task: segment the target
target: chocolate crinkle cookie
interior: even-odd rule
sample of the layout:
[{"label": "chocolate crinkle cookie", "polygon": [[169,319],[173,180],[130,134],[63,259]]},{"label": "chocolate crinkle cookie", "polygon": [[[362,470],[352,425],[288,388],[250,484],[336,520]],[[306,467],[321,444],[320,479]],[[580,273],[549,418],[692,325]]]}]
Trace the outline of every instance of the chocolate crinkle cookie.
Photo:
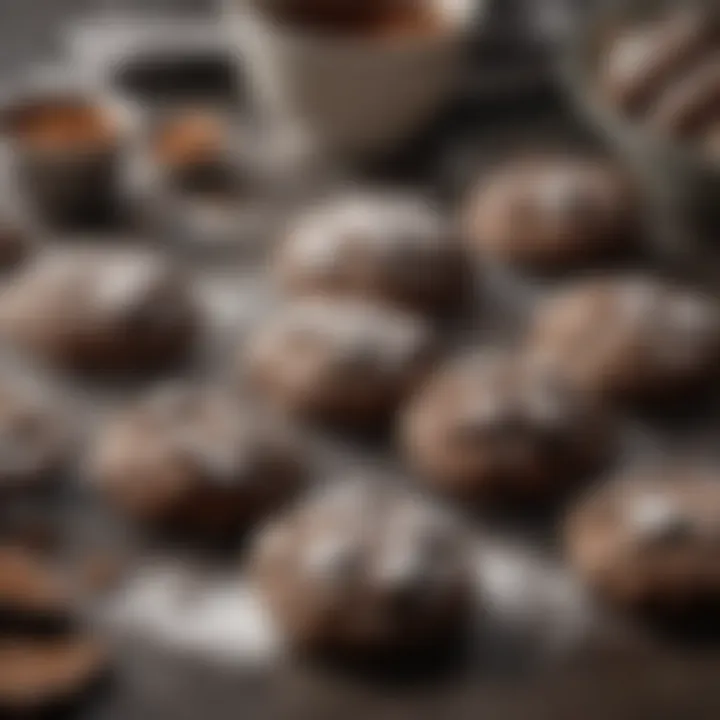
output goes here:
[{"label": "chocolate crinkle cookie", "polygon": [[664,402],[673,400],[687,391],[704,388],[714,380],[720,355],[720,316],[716,302],[699,292],[648,278],[628,277],[585,282],[563,292],[538,309],[530,335],[529,350],[539,362],[549,365],[586,391],[613,402]]},{"label": "chocolate crinkle cookie", "polygon": [[393,303],[409,310],[437,313],[456,308],[470,288],[470,277],[460,244],[448,224],[427,202],[409,195],[359,193],[334,198],[300,217],[291,227],[288,238],[277,259],[277,272],[284,287],[293,295],[344,295],[362,297]]},{"label": "chocolate crinkle cookie", "polygon": [[115,418],[101,431],[87,464],[89,479],[102,496],[123,513],[137,521],[155,529],[220,539],[240,535],[293,496],[305,477],[306,463],[295,436],[280,420],[246,404],[221,389],[175,385],[162,387]]},{"label": "chocolate crinkle cookie", "polygon": [[692,466],[685,467],[643,468],[595,490],[571,510],[566,527],[566,545],[569,558],[578,573],[599,596],[620,608],[668,617],[689,614],[702,608],[711,611],[716,619],[720,613],[720,555],[718,542],[720,523],[720,480],[717,470]]},{"label": "chocolate crinkle cookie", "polygon": [[156,370],[185,358],[191,349],[198,330],[199,312],[192,288],[184,274],[158,256],[140,251],[82,251],[68,250],[41,257],[17,277],[0,297],[0,331],[14,343],[54,365],[73,371],[96,373],[130,373]]},{"label": "chocolate crinkle cookie", "polygon": [[6,375],[0,377],[0,497],[31,491],[55,484],[67,469],[75,449],[77,420],[72,406],[36,388],[19,382],[17,378]]},{"label": "chocolate crinkle cookie", "polygon": [[388,420],[401,402],[428,370],[435,353],[434,332],[423,320],[396,310],[353,300],[310,299],[291,304],[265,325],[243,350],[243,369],[255,386],[275,405],[293,414],[324,422],[350,426],[365,426]]},{"label": "chocolate crinkle cookie", "polygon": [[442,492],[470,503],[533,503],[557,499],[562,493],[571,489],[610,459],[615,445],[615,428],[611,417],[597,405],[556,376],[521,355],[515,356],[503,351],[485,351],[470,354],[450,363],[429,379],[405,410],[401,425],[401,439],[410,464],[430,483]]},{"label": "chocolate crinkle cookie", "polygon": [[613,164],[598,158],[567,155],[525,157],[505,163],[480,181],[471,195],[465,213],[465,233],[475,253],[484,259],[525,269],[548,272],[629,257],[641,244],[641,207],[635,188],[622,171]]},{"label": "chocolate crinkle cookie", "polygon": [[259,537],[252,564],[252,573],[273,617],[292,647],[354,658],[432,648],[468,624],[473,592],[469,550],[464,532],[447,513],[410,494],[389,486],[352,480],[328,487],[270,525]]}]

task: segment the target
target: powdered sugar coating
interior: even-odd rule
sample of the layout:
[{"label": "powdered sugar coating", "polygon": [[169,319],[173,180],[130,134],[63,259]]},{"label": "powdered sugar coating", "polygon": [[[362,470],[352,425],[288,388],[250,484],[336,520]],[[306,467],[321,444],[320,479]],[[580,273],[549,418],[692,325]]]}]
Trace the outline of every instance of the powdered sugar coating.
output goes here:
[{"label": "powdered sugar coating", "polygon": [[244,363],[257,383],[283,407],[299,412],[339,418],[378,418],[389,413],[425,369],[434,347],[434,335],[430,326],[422,320],[402,312],[355,300],[310,299],[297,302],[286,308],[258,332],[243,355]]},{"label": "powdered sugar coating", "polygon": [[178,526],[212,535],[246,530],[266,513],[289,499],[301,485],[305,472],[305,461],[292,432],[260,410],[244,406],[224,390],[189,386],[174,386],[161,389],[114,419],[101,433],[89,462],[89,473],[92,480],[109,499],[132,517],[157,526]]},{"label": "powdered sugar coating", "polygon": [[[331,486],[276,522],[259,538],[254,574],[276,618],[291,641],[317,649],[360,653],[411,648],[441,639],[464,620],[470,593],[470,570],[467,540],[460,526],[440,510],[400,490],[365,480]],[[284,545],[271,542],[278,525],[286,529]],[[337,500],[359,497],[359,506]]]},{"label": "powdered sugar coating", "polygon": [[601,409],[553,374],[536,365],[531,359],[504,353],[478,352],[442,368],[421,390],[404,413],[402,427],[403,445],[411,464],[433,486],[470,502],[483,502],[505,498],[521,503],[536,498],[549,499],[581,480],[607,460],[613,444],[613,420]]},{"label": "powdered sugar coating", "polygon": [[709,377],[720,354],[720,311],[712,299],[696,291],[650,279],[625,277],[580,283],[549,301],[537,311],[530,336],[530,352],[557,371],[588,390],[614,400],[618,399],[671,396],[676,392]]},{"label": "powdered sugar coating", "polygon": [[692,614],[696,608],[711,608],[715,614],[720,593],[720,558],[717,529],[720,524],[720,485],[714,467],[675,462],[664,467],[640,468],[594,490],[574,507],[568,518],[566,541],[569,556],[580,576],[605,599],[624,607],[655,613]]},{"label": "powdered sugar coating", "polygon": [[16,277],[0,299],[0,330],[24,348],[65,369],[105,373],[149,370],[179,361],[189,353],[195,340],[200,319],[198,304],[190,282],[175,266],[152,253],[139,251],[98,251],[64,250],[41,258]]},{"label": "powdered sugar coating", "polygon": [[333,198],[302,215],[291,228],[288,240],[280,252],[277,263],[278,273],[285,287],[294,295],[326,294],[370,297],[418,311],[443,310],[456,303],[468,283],[460,248],[447,222],[439,212],[422,199],[397,193],[355,193]]}]

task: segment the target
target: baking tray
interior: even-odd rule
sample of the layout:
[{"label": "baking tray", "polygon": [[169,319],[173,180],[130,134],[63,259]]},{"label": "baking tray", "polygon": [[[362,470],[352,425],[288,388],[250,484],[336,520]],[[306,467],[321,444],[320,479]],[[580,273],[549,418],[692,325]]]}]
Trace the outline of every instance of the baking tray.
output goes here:
[{"label": "baking tray", "polygon": [[[477,538],[488,559],[481,570],[489,602],[478,615],[477,635],[468,650],[406,675],[352,676],[297,662],[285,654],[243,580],[241,554],[213,554],[139,541],[71,485],[69,492],[46,511],[64,531],[74,554],[132,552],[134,565],[121,587],[108,597],[90,603],[89,612],[112,639],[117,655],[112,679],[81,708],[84,715],[95,720],[164,720],[244,718],[425,718],[556,719],[599,718],[717,718],[720,706],[717,678],[720,656],[706,645],[660,642],[594,610],[558,560],[553,517],[503,522],[489,518],[477,519]],[[391,159],[358,173],[356,180],[398,184],[424,191],[452,210],[472,179],[509,153],[552,147],[603,150],[595,139],[573,116],[552,82],[495,103],[469,90],[437,123]],[[186,374],[227,378],[235,347],[279,300],[266,273],[268,257],[278,230],[277,215],[290,216],[300,198],[295,197],[273,210],[275,223],[253,231],[256,253],[203,254],[173,243],[174,237],[143,238],[124,232],[99,236],[55,238],[54,243],[148,243],[193,268],[212,321],[205,352]],[[456,327],[447,329],[448,344],[460,347],[485,342],[512,343],[535,301],[562,281],[535,281],[488,269],[471,313]],[[713,401],[688,417],[627,418],[622,463],[694,452],[711,455],[720,432]],[[408,479],[386,445],[311,434],[306,437],[316,459],[319,477],[363,469],[403,483]],[[77,400],[90,420],[144,387],[137,384],[110,387],[59,377],[48,379]],[[678,267],[646,258],[657,272],[707,277],[692,267]],[[316,193],[328,191],[327,177],[317,181]]]}]

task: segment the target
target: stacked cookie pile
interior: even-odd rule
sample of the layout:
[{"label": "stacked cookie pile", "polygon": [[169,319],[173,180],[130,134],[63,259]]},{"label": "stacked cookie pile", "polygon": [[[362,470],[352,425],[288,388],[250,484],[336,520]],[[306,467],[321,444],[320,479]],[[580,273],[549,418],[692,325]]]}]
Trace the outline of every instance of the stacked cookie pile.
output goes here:
[{"label": "stacked cookie pile", "polygon": [[106,648],[85,626],[78,616],[73,590],[65,576],[40,555],[15,545],[5,544],[0,549],[0,704],[4,716],[28,716],[34,712],[68,709],[106,674],[107,667]]}]

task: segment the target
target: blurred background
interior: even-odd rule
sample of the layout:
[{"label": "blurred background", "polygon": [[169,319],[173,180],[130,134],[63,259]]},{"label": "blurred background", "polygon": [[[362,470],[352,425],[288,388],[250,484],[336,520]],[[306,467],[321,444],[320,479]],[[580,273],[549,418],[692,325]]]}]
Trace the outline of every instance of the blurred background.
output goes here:
[{"label": "blurred background", "polygon": [[[400,719],[582,720],[716,720],[720,708],[716,656],[670,651],[635,639],[623,626],[596,624],[592,609],[557,557],[557,543],[545,517],[521,527],[512,524],[488,534],[489,561],[478,574],[487,585],[495,622],[467,665],[435,682],[381,685],[328,676],[314,668],[293,666],[279,649],[281,644],[246,590],[235,560],[199,558],[139,552],[142,569],[101,617],[112,637],[113,682],[77,713],[92,720],[234,720],[241,716],[249,720]],[[476,179],[505,158],[525,150],[604,153],[604,145],[586,121],[578,117],[560,86],[557,65],[566,42],[574,40],[580,19],[602,0],[479,0],[461,97],[424,133],[384,164],[339,169],[309,165],[318,175],[305,175],[273,141],[256,146],[279,151],[280,161],[265,169],[273,182],[295,175],[292,188],[268,189],[259,227],[248,233],[256,253],[252,262],[204,262],[202,250],[187,262],[201,287],[205,304],[216,317],[207,367],[219,375],[217,357],[227,362],[237,333],[243,340],[278,302],[267,276],[270,260],[262,255],[274,242],[278,219],[320,188],[397,180],[441,200],[451,212]],[[16,83],[26,69],[67,58],[68,47],[84,47],[79,75],[94,70],[93,59],[108,51],[107,32],[122,26],[126,38],[138,38],[153,15],[169,36],[180,17],[211,34],[224,29],[216,0],[0,0],[0,86]],[[530,311],[547,296],[549,282],[502,270],[492,273],[482,319],[469,315],[447,331],[451,348],[515,335]],[[690,446],[716,447],[717,421],[704,417],[678,432],[677,423],[629,422],[629,456],[661,454],[692,435]],[[359,468],[397,470],[397,462],[375,444],[328,437],[316,439],[318,452],[337,475]],[[110,529],[103,515],[79,506],[65,516],[74,532],[90,519],[78,536],[81,551],[103,549]],[[67,385],[83,403],[112,406],[130,392],[122,383],[109,390],[74,378]],[[174,242],[191,222],[181,211],[182,202],[161,207],[166,233]],[[553,664],[577,646],[582,648],[569,667]],[[121,532],[108,543],[136,543]],[[664,216],[658,212],[654,222],[663,225]],[[230,217],[233,232],[242,224]],[[716,273],[715,265],[700,270]]]}]

